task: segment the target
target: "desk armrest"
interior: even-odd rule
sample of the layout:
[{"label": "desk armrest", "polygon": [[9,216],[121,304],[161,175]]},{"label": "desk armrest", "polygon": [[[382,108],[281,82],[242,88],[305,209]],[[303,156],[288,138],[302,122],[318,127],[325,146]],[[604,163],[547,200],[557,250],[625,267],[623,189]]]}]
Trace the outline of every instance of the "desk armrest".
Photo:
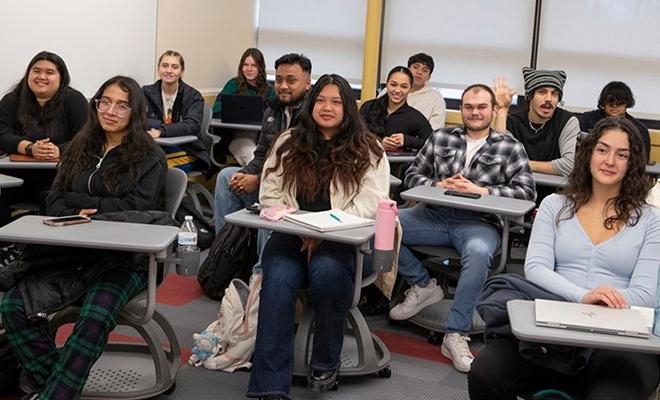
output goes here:
[{"label": "desk armrest", "polygon": [[428,204],[449,207],[499,215],[503,217],[521,217],[531,210],[535,207],[535,203],[531,201],[492,195],[483,195],[477,199],[444,195],[445,190],[440,188],[429,186],[418,186],[401,193],[402,197],[407,200],[413,200]]}]

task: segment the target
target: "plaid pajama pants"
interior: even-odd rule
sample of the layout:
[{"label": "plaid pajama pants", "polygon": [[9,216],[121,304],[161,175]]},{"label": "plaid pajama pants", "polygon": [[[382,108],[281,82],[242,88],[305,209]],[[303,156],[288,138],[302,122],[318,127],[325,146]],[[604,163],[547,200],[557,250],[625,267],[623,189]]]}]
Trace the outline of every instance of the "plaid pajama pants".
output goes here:
[{"label": "plaid pajama pants", "polygon": [[118,314],[131,298],[146,289],[146,272],[133,272],[119,268],[104,272],[91,284],[84,298],[80,316],[64,346],[59,352],[45,322],[32,323],[27,320],[22,296],[15,287],[6,293],[0,306],[3,322],[8,335],[9,344],[21,363],[28,378],[39,390],[39,400],[51,399],[66,400],[79,398],[92,367],[103,351],[107,343],[109,334],[115,327]]}]

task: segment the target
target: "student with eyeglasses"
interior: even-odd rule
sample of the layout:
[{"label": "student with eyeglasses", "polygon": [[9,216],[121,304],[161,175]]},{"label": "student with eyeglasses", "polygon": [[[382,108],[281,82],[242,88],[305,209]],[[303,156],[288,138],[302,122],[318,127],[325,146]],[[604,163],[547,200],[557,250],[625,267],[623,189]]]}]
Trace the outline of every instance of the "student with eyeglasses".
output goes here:
[{"label": "student with eyeglasses", "polygon": [[649,158],[650,156],[650,137],[648,129],[643,123],[631,115],[627,112],[629,108],[633,108],[635,104],[635,100],[630,87],[623,82],[617,81],[612,81],[605,85],[602,90],[599,97],[596,110],[590,111],[577,115],[581,130],[587,132],[591,132],[594,128],[597,122],[607,117],[622,117],[627,119],[633,123],[640,133],[644,147],[644,151]]},{"label": "student with eyeglasses", "polygon": [[143,91],[147,101],[148,133],[155,138],[160,137],[197,136],[198,140],[194,142],[177,146],[169,146],[164,149],[168,155],[168,163],[170,167],[177,167],[187,172],[192,171],[202,171],[210,174],[212,169],[207,147],[201,132],[205,103],[201,93],[183,81],[185,62],[181,54],[172,50],[167,50],[161,55],[158,61],[157,71],[160,79],[154,83],[143,87]]},{"label": "student with eyeglasses", "polygon": [[[70,87],[70,75],[64,60],[56,54],[42,50],[31,59],[21,80],[0,101],[0,150],[7,154],[22,154],[32,156],[37,160],[48,161],[57,161],[65,150],[71,140],[85,122],[87,102],[84,96],[78,91]],[[22,187],[3,190],[0,200],[0,224],[4,225],[10,218],[9,204],[20,202],[42,202],[55,175],[54,169],[5,170],[4,173],[24,179]]]},{"label": "student with eyeglasses", "polygon": [[[47,246],[27,246],[14,265],[37,265],[8,279],[7,266],[0,276],[0,290],[6,291],[0,306],[0,312],[10,347],[20,362],[24,376],[21,389],[28,393],[28,399],[78,399],[83,390],[92,366],[100,356],[107,342],[109,333],[117,325],[117,316],[130,299],[147,288],[146,264],[126,253],[106,250],[72,249],[63,250]],[[167,168],[164,153],[146,132],[145,100],[140,86],[131,78],[117,76],[106,81],[90,101],[88,120],[62,157],[55,180],[47,199],[47,213],[52,216],[80,215],[91,216],[116,212],[162,210],[161,193],[165,183]],[[80,316],[64,346],[58,350],[49,329],[48,315],[75,302],[82,302]]]}]

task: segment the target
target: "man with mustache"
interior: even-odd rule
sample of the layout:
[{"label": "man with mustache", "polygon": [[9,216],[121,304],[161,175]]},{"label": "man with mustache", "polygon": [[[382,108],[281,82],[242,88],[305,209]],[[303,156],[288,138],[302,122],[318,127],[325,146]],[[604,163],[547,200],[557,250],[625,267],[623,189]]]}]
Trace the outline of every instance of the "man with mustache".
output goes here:
[{"label": "man with mustache", "polygon": [[[427,306],[442,300],[445,295],[412,252],[408,246],[453,246],[461,256],[461,271],[456,289],[454,301],[448,316],[445,334],[441,348],[442,354],[451,359],[455,368],[462,372],[469,372],[473,357],[468,344],[474,311],[495,252],[500,246],[501,236],[500,223],[495,216],[467,210],[436,206],[420,203],[413,207],[401,210],[399,216],[403,233],[397,272],[412,286],[406,293],[405,300],[390,310],[390,318],[400,320],[409,319]],[[460,108],[464,127],[437,129],[426,142],[407,171],[404,182],[408,188],[424,185],[466,192],[534,200],[536,193],[528,159],[522,144],[509,135],[493,130],[490,125],[497,111],[495,95],[491,88],[481,83],[467,87],[462,95]]]},{"label": "man with mustache", "polygon": [[527,109],[508,115],[515,89],[510,89],[505,79],[499,77],[495,82],[495,91],[499,107],[496,125],[497,130],[503,132],[508,131],[523,144],[530,160],[531,171],[565,176],[569,174],[573,167],[577,136],[580,130],[578,119],[570,112],[558,107],[562,97],[566,75],[565,71],[536,70],[525,67],[522,70],[524,80]]},{"label": "man with mustache", "polygon": [[261,171],[274,137],[283,131],[296,124],[300,109],[306,93],[311,87],[311,61],[301,54],[290,53],[282,56],[275,61],[276,76],[274,87],[277,98],[269,103],[269,107],[264,114],[261,133],[254,153],[254,157],[244,168],[228,167],[222,170],[217,177],[214,199],[215,207],[215,229],[217,234],[225,224],[224,216],[258,201]]}]

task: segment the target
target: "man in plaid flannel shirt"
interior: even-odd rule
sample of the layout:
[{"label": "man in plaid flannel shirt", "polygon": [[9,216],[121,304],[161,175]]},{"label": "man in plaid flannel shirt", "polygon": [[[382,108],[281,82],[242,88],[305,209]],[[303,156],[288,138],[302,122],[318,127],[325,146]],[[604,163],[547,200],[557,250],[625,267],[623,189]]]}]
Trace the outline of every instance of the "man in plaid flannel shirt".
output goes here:
[{"label": "man in plaid flannel shirt", "polygon": [[[427,306],[441,300],[445,295],[408,247],[414,245],[453,246],[461,256],[462,267],[453,302],[446,324],[446,331],[441,348],[442,354],[451,359],[456,369],[468,373],[473,358],[468,346],[473,314],[495,252],[500,246],[501,234],[497,226],[487,219],[486,215],[473,211],[419,204],[411,208],[401,210],[399,215],[403,233],[399,259],[399,273],[411,286],[404,301],[390,310],[390,318],[397,320],[408,319]],[[437,129],[427,141],[406,173],[405,184],[409,187],[425,185],[461,191],[510,197],[534,201],[536,195],[535,186],[527,155],[522,144],[512,137],[492,130],[490,125],[497,111],[495,95],[487,85],[477,84],[466,88],[461,99],[461,113],[464,127]]]}]

